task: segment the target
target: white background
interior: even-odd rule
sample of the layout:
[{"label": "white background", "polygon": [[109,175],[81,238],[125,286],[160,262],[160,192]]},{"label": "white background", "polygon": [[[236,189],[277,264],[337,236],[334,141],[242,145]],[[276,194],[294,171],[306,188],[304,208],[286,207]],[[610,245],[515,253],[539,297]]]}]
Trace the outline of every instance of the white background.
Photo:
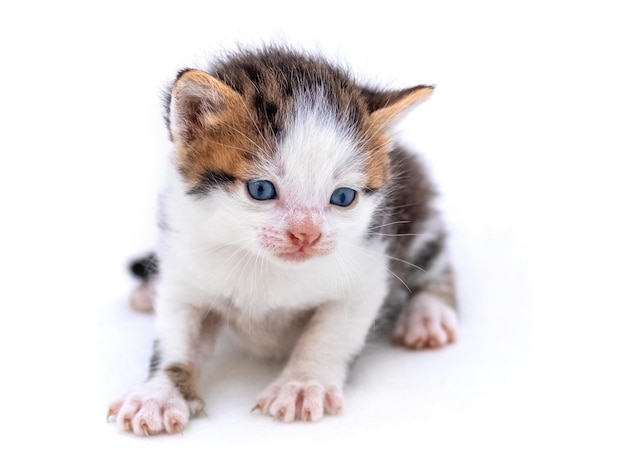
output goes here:
[{"label": "white background", "polygon": [[[63,465],[157,468],[189,466],[215,468],[385,465],[406,468],[476,466],[500,468],[588,466],[624,469],[625,408],[624,202],[626,93],[624,14],[616,2],[434,2],[388,0],[381,4],[326,2],[106,2],[11,2],[0,7],[0,221],[0,348],[1,458],[3,468]],[[203,385],[209,417],[193,421],[183,435],[139,440],[104,422],[109,401],[144,379],[152,340],[152,317],[129,312],[126,299],[133,283],[124,270],[128,259],[154,245],[156,198],[169,147],[161,115],[160,93],[179,68],[202,65],[214,50],[274,41],[323,52],[353,67],[357,76],[371,83],[396,87],[435,82],[435,97],[412,113],[399,129],[403,140],[422,152],[443,194],[441,202],[452,232],[452,250],[458,273],[462,324],[458,343],[442,351],[411,353],[380,344],[369,347],[358,362],[346,389],[347,407],[342,416],[312,424],[283,425],[247,412],[279,367],[256,361],[223,343]]]}]

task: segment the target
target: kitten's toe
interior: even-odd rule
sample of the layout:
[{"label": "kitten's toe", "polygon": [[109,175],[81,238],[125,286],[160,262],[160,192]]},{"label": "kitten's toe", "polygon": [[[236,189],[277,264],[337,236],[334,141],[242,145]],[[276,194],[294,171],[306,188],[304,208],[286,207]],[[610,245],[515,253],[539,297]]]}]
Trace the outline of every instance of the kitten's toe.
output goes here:
[{"label": "kitten's toe", "polygon": [[455,341],[457,333],[457,319],[454,310],[434,295],[424,292],[413,298],[399,317],[393,335],[394,343],[413,349],[437,348]]},{"label": "kitten's toe", "polygon": [[148,389],[130,394],[112,404],[109,409],[109,417],[114,416],[120,428],[127,432],[131,432],[139,436],[150,436],[165,432],[171,434],[181,432],[189,420],[192,411],[187,401],[180,395],[176,389],[162,390],[152,390]]},{"label": "kitten's toe", "polygon": [[259,410],[279,421],[287,422],[298,421],[318,421],[326,414],[333,415],[339,413],[343,406],[343,396],[340,388],[335,386],[325,386],[316,381],[289,381],[279,384],[273,384],[262,394],[253,410]]}]

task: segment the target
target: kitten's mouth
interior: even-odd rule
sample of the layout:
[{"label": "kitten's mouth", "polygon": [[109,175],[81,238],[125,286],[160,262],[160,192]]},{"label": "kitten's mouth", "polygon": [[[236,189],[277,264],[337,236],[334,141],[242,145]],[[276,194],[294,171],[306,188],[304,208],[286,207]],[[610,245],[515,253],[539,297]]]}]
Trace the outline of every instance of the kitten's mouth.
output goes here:
[{"label": "kitten's mouth", "polygon": [[316,254],[309,251],[303,247],[298,250],[290,252],[284,252],[277,254],[279,258],[286,261],[297,262],[302,262],[316,256]]},{"label": "kitten's mouth", "polygon": [[293,251],[283,252],[277,253],[276,256],[281,259],[286,261],[293,262],[303,262],[312,258],[324,255],[329,252],[325,250],[315,250],[305,247],[301,247],[298,249]]}]

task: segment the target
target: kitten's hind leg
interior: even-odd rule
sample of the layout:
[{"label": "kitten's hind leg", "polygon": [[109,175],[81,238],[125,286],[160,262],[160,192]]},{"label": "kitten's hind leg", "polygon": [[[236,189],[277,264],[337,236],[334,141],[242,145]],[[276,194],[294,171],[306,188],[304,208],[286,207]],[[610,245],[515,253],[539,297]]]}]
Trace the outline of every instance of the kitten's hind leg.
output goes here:
[{"label": "kitten's hind leg", "polygon": [[398,318],[393,335],[394,343],[413,349],[436,348],[454,342],[457,334],[457,321],[456,314],[446,295],[442,295],[442,285],[429,285],[411,298]]},{"label": "kitten's hind leg", "polygon": [[444,245],[446,237],[442,235],[421,248],[414,259],[415,266],[420,266],[423,270],[416,269],[411,272],[407,280],[412,293],[397,320],[393,334],[394,343],[413,349],[434,348],[440,347],[455,341],[457,334],[457,316],[455,310],[455,292],[453,272],[449,265]]},{"label": "kitten's hind leg", "polygon": [[130,305],[131,309],[137,312],[141,312],[150,313],[154,311],[155,283],[155,279],[149,279],[151,280],[144,281],[132,291],[130,298]]},{"label": "kitten's hind leg", "polygon": [[154,311],[155,286],[159,270],[159,266],[158,259],[155,253],[151,253],[143,257],[139,258],[132,261],[129,266],[129,270],[133,276],[141,280],[141,284],[131,293],[130,302],[130,307],[137,312],[144,312],[148,313]]}]

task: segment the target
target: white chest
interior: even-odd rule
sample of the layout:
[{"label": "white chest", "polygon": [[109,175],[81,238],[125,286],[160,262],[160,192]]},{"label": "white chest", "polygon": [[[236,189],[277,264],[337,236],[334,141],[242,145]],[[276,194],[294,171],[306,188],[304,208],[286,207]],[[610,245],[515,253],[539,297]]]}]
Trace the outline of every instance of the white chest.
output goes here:
[{"label": "white chest", "polygon": [[[163,253],[163,287],[168,286],[170,293],[199,309],[213,312],[223,317],[227,326],[236,333],[242,345],[256,354],[266,356],[281,357],[288,353],[311,315],[322,305],[328,303],[337,303],[353,304],[355,298],[360,298],[372,292],[379,292],[378,298],[384,297],[387,287],[388,268],[383,245],[370,245],[366,247],[337,249],[330,255],[311,259],[302,263],[280,264],[238,248],[199,250],[188,244],[180,245],[177,250]],[[345,314],[352,315],[360,312],[350,312],[348,306]]]},{"label": "white chest", "polygon": [[231,314],[238,312],[249,318],[262,318],[276,311],[304,311],[313,309],[323,303],[339,300],[374,279],[381,279],[372,273],[387,271],[387,263],[383,253],[383,245],[366,249],[362,248],[339,249],[331,255],[311,259],[303,263],[280,264],[237,248],[214,249],[201,256],[194,248],[177,250],[176,259],[166,261],[177,266],[168,266],[170,272],[176,272],[180,285],[189,301],[202,308],[226,310]]}]

